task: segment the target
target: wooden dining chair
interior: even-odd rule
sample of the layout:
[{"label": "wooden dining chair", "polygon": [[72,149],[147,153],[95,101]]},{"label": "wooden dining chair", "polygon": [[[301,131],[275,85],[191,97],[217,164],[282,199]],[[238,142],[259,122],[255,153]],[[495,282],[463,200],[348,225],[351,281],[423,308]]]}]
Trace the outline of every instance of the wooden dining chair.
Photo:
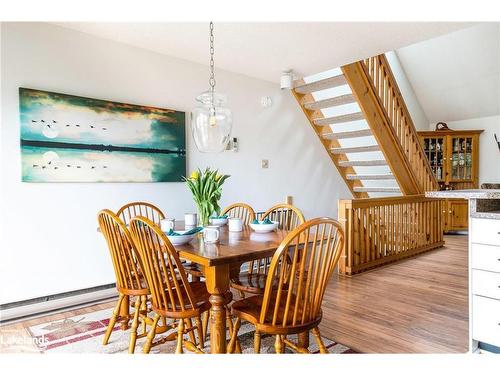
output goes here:
[{"label": "wooden dining chair", "polygon": [[[140,257],[151,293],[152,310],[154,314],[153,323],[143,348],[143,353],[149,353],[151,347],[170,340],[177,340],[176,353],[182,353],[184,348],[197,353],[203,353],[202,349],[205,339],[202,326],[201,315],[210,310],[209,294],[204,282],[189,282],[177,252],[166,236],[157,225],[145,217],[137,216],[131,220],[130,226],[132,237]],[[160,318],[165,318],[173,321],[169,328],[174,329],[172,333],[155,342],[156,327]],[[226,304],[230,302],[232,298],[231,291],[225,294]],[[185,334],[189,334],[189,340],[184,339]],[[198,335],[198,344],[195,335],[195,330]]]},{"label": "wooden dining chair", "polygon": [[336,220],[329,218],[317,218],[306,222],[287,235],[280,245],[272,258],[263,295],[256,295],[234,302],[232,306],[232,313],[236,318],[233,334],[228,345],[228,352],[234,352],[237,341],[237,336],[242,318],[255,326],[254,347],[255,353],[260,353],[260,346],[261,334],[276,335],[275,346],[276,353],[284,353],[286,345],[299,353],[309,353],[308,348],[302,347],[297,343],[292,342],[286,335],[302,334],[311,330],[318,344],[320,353],[328,352],[322,340],[318,326],[322,318],[321,306],[326,288],[342,252],[344,237],[341,225]]},{"label": "wooden dining chair", "polygon": [[[111,334],[116,323],[126,319],[127,323],[132,318],[129,346],[129,353],[134,353],[140,316],[147,314],[147,298],[149,291],[143,271],[129,232],[124,223],[111,211],[106,209],[98,212],[98,220],[100,229],[106,240],[112,261],[116,279],[116,285],[119,295],[118,301],[110,319],[103,341],[103,345],[107,345]],[[126,297],[135,297],[134,312],[131,316],[129,313],[126,317],[120,316],[120,311],[129,310],[128,301]],[[143,320],[143,332],[140,337],[145,336],[145,320]]]},{"label": "wooden dining chair", "polygon": [[165,218],[165,214],[156,206],[150,203],[146,202],[142,202],[138,201],[129,203],[120,208],[117,212],[117,216],[119,216],[124,223],[128,226],[132,218],[137,216],[141,216],[145,217],[149,219],[156,224],[160,224],[160,221]]},{"label": "wooden dining chair", "polygon": [[242,219],[243,225],[247,225],[253,221],[256,217],[255,212],[252,207],[245,203],[234,203],[227,207],[222,211],[222,215],[228,215],[229,217],[238,218]]},{"label": "wooden dining chair", "polygon": [[[258,294],[263,294],[268,272],[270,266],[271,258],[266,258],[258,259],[247,263],[247,270],[240,273],[237,278],[231,280],[231,287],[237,290],[244,299],[245,293]],[[306,221],[301,211],[293,205],[285,204],[277,204],[266,211],[262,216],[261,220],[268,218],[273,221],[278,222],[278,228],[290,231],[294,229]]]}]

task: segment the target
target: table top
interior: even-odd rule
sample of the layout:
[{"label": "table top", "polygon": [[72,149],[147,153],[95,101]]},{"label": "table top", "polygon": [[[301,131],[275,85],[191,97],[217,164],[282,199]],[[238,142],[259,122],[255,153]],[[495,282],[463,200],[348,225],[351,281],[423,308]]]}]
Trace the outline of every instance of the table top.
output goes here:
[{"label": "table top", "polygon": [[[256,233],[248,226],[244,224],[242,232],[229,232],[227,225],[219,227],[220,233],[219,242],[215,243],[205,243],[201,233],[188,243],[183,245],[176,245],[175,247],[179,252],[180,257],[197,263],[206,266],[210,266],[239,263],[272,256],[283,240],[288,235],[289,231],[278,229],[275,231],[267,233]],[[176,228],[182,227],[176,221]]]},{"label": "table top", "polygon": [[[202,233],[198,233],[193,240],[186,244],[182,245],[174,245],[181,258],[206,266],[211,266],[240,263],[272,256],[287,235],[290,231],[279,229],[275,231],[267,233],[256,233],[247,225],[243,225],[243,232],[229,232],[227,224],[218,228],[220,231],[219,242],[215,243],[206,243],[204,242]],[[175,230],[185,230],[184,222],[175,220]],[[99,226],[96,231],[101,232]]]}]

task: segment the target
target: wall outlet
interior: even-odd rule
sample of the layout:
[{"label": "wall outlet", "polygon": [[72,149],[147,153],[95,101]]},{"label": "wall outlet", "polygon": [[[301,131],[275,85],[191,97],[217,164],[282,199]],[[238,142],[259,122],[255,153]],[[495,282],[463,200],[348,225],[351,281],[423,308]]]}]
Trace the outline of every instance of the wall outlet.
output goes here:
[{"label": "wall outlet", "polygon": [[264,158],[261,162],[261,168],[264,169],[268,169],[269,167],[269,160],[265,159]]}]

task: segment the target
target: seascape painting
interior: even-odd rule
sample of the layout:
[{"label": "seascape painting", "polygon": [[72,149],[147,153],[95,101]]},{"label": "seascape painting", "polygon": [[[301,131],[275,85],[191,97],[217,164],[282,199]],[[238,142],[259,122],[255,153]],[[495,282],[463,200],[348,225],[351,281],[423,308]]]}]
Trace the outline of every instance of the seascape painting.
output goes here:
[{"label": "seascape painting", "polygon": [[107,101],[25,88],[19,88],[22,166],[22,181],[29,182],[179,182],[186,173],[186,164],[185,113],[179,111]]}]

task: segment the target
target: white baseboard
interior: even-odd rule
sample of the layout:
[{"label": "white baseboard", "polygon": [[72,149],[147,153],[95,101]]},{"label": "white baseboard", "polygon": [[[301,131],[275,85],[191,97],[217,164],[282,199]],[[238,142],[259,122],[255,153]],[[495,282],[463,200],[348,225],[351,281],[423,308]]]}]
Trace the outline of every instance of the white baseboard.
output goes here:
[{"label": "white baseboard", "polygon": [[51,311],[60,310],[66,308],[100,301],[117,297],[118,295],[116,288],[109,288],[91,292],[68,296],[47,301],[39,302],[0,310],[0,322],[4,322],[29,316],[45,313]]}]

